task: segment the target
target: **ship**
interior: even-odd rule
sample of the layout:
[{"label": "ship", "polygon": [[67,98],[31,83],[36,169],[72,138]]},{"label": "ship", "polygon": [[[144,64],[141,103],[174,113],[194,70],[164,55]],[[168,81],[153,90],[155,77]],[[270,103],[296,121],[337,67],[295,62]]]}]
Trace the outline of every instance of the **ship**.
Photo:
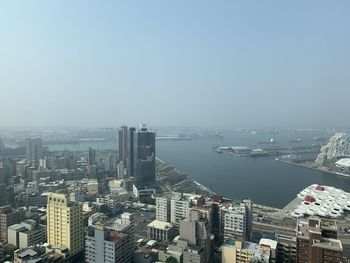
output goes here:
[{"label": "ship", "polygon": [[327,139],[324,137],[314,137],[314,139],[313,137],[314,141],[324,141]]},{"label": "ship", "polygon": [[258,141],[259,144],[274,144],[277,142],[272,138],[268,141]]},{"label": "ship", "polygon": [[295,139],[289,140],[290,143],[298,143],[302,141],[300,140],[302,139],[299,138]]},{"label": "ship", "polygon": [[264,157],[269,155],[269,153],[268,152],[261,149],[253,149],[250,154],[250,157]]}]

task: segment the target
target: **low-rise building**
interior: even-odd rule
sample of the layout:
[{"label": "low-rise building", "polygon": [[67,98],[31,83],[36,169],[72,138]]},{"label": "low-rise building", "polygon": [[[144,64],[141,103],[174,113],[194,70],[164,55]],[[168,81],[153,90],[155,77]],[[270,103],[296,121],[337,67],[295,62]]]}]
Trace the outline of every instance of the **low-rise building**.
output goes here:
[{"label": "low-rise building", "polygon": [[238,241],[227,239],[222,247],[222,263],[232,263],[251,262],[255,262],[266,263],[270,262],[270,246],[260,245],[255,243],[244,241]]},{"label": "low-rise building", "polygon": [[172,241],[175,236],[176,236],[178,232],[176,228],[170,223],[157,220],[153,221],[147,225],[147,237],[148,239],[157,240],[162,240],[168,242]]},{"label": "low-rise building", "polygon": [[9,227],[8,228],[8,244],[11,244],[21,249],[26,247],[44,243],[46,240],[46,227],[38,224],[39,223],[33,220],[25,220],[19,224],[15,224]]}]

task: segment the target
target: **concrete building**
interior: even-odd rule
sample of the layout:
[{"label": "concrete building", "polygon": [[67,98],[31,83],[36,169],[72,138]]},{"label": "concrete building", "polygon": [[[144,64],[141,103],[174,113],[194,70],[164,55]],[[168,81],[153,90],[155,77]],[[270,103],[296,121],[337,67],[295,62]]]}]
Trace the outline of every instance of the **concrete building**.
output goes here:
[{"label": "concrete building", "polygon": [[277,248],[278,242],[274,240],[262,238],[259,243],[260,246],[266,246],[270,248],[270,263],[275,263],[277,259]]},{"label": "concrete building", "polygon": [[46,242],[46,227],[38,224],[38,222],[33,220],[25,220],[19,224],[15,224],[11,226],[8,227],[8,244],[11,244],[20,249],[39,244]]},{"label": "concrete building", "polygon": [[0,243],[0,262],[4,262],[5,258],[4,247],[3,243]]},{"label": "concrete building", "polygon": [[157,220],[153,221],[147,225],[147,239],[152,240],[162,240],[168,242],[172,241],[175,236],[176,236],[178,232],[176,228],[170,223]]},{"label": "concrete building", "polygon": [[260,245],[255,243],[244,241],[238,241],[227,239],[222,247],[222,263],[240,263],[251,262],[268,263],[270,259],[270,247],[268,246]]},{"label": "concrete building", "polygon": [[133,262],[134,246],[134,225],[131,213],[123,213],[120,218],[111,223],[109,223],[101,217],[99,217],[100,220],[94,222],[87,228],[85,236],[85,262],[90,263],[95,263],[104,262],[108,263],[121,262],[126,263]]},{"label": "concrete building", "polygon": [[190,198],[186,195],[185,195],[178,193],[174,193],[171,200],[171,201],[170,222],[174,224],[175,226],[179,227],[180,225],[180,221],[188,217],[191,205],[191,203]]},{"label": "concrete building", "polygon": [[172,194],[170,193],[165,193],[160,196],[156,197],[156,220],[166,222],[170,222],[171,220],[170,216],[171,212],[171,202]]},{"label": "concrete building", "polygon": [[43,158],[42,153],[42,142],[41,138],[38,138],[34,139],[28,138],[26,141],[26,158],[27,164],[32,165],[37,165],[39,161],[39,160]]},{"label": "concrete building", "polygon": [[84,240],[83,217],[83,211],[81,203],[72,202],[65,195],[61,194],[50,193],[48,194],[47,215],[47,239],[49,244],[53,246],[62,246],[68,248],[71,256],[75,256],[82,252],[84,248]]},{"label": "concrete building", "polygon": [[14,253],[14,263],[32,263],[36,262],[45,263],[51,263],[56,262],[54,263],[66,262],[65,260],[68,255],[68,249],[55,248],[51,248],[48,244],[42,244],[44,245],[39,245],[27,247],[22,249],[15,250]]},{"label": "concrete building", "polygon": [[209,231],[209,227],[208,220],[198,211],[191,211],[188,217],[180,221],[180,239],[188,241],[188,249],[184,253],[184,262],[209,262],[211,255],[211,245],[210,241],[211,237],[211,233]]},{"label": "concrete building", "polygon": [[234,203],[221,207],[221,224],[222,228],[220,234],[223,235],[223,240],[229,239],[245,241],[243,240],[249,240],[251,235],[252,223],[252,217],[253,219],[252,210],[252,204],[250,200],[245,200],[240,203]]},{"label": "concrete building", "polygon": [[337,228],[336,221],[332,220],[322,219],[314,217],[311,217],[307,220],[298,220],[297,227],[297,253],[296,262],[299,263],[310,262],[308,263],[326,262],[333,263],[337,262],[341,262],[343,249],[341,241],[337,239]]},{"label": "concrete building", "polygon": [[0,208],[0,242],[6,243],[8,238],[7,234],[7,230],[9,226],[16,224],[24,220],[25,212],[24,210],[20,209],[14,209],[10,206],[3,206],[1,207]]},{"label": "concrete building", "polygon": [[121,126],[118,132],[118,140],[119,144],[118,151],[118,158],[119,162],[124,162],[122,163],[127,164],[128,156],[128,146],[129,142],[128,137],[128,127],[126,126]]}]

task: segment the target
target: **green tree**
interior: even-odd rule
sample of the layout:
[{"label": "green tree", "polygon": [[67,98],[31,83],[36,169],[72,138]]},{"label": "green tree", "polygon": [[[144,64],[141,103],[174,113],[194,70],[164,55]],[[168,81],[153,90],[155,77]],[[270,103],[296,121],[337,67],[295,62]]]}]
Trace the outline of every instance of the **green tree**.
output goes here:
[{"label": "green tree", "polygon": [[178,263],[177,259],[171,256],[166,259],[166,263]]}]

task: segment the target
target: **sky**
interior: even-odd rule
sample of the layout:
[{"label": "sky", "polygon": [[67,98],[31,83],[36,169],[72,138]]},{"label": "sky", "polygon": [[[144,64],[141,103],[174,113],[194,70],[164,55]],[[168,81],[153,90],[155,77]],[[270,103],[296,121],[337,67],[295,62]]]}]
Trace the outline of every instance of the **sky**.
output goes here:
[{"label": "sky", "polygon": [[227,128],[256,127],[318,128],[349,126],[350,106],[350,1],[294,0],[284,1],[276,0],[212,1],[198,0],[154,1],[150,0],[136,1],[25,1],[3,0],[0,4],[0,127],[31,126],[116,126],[133,123],[146,123],[152,126],[194,126]]}]

